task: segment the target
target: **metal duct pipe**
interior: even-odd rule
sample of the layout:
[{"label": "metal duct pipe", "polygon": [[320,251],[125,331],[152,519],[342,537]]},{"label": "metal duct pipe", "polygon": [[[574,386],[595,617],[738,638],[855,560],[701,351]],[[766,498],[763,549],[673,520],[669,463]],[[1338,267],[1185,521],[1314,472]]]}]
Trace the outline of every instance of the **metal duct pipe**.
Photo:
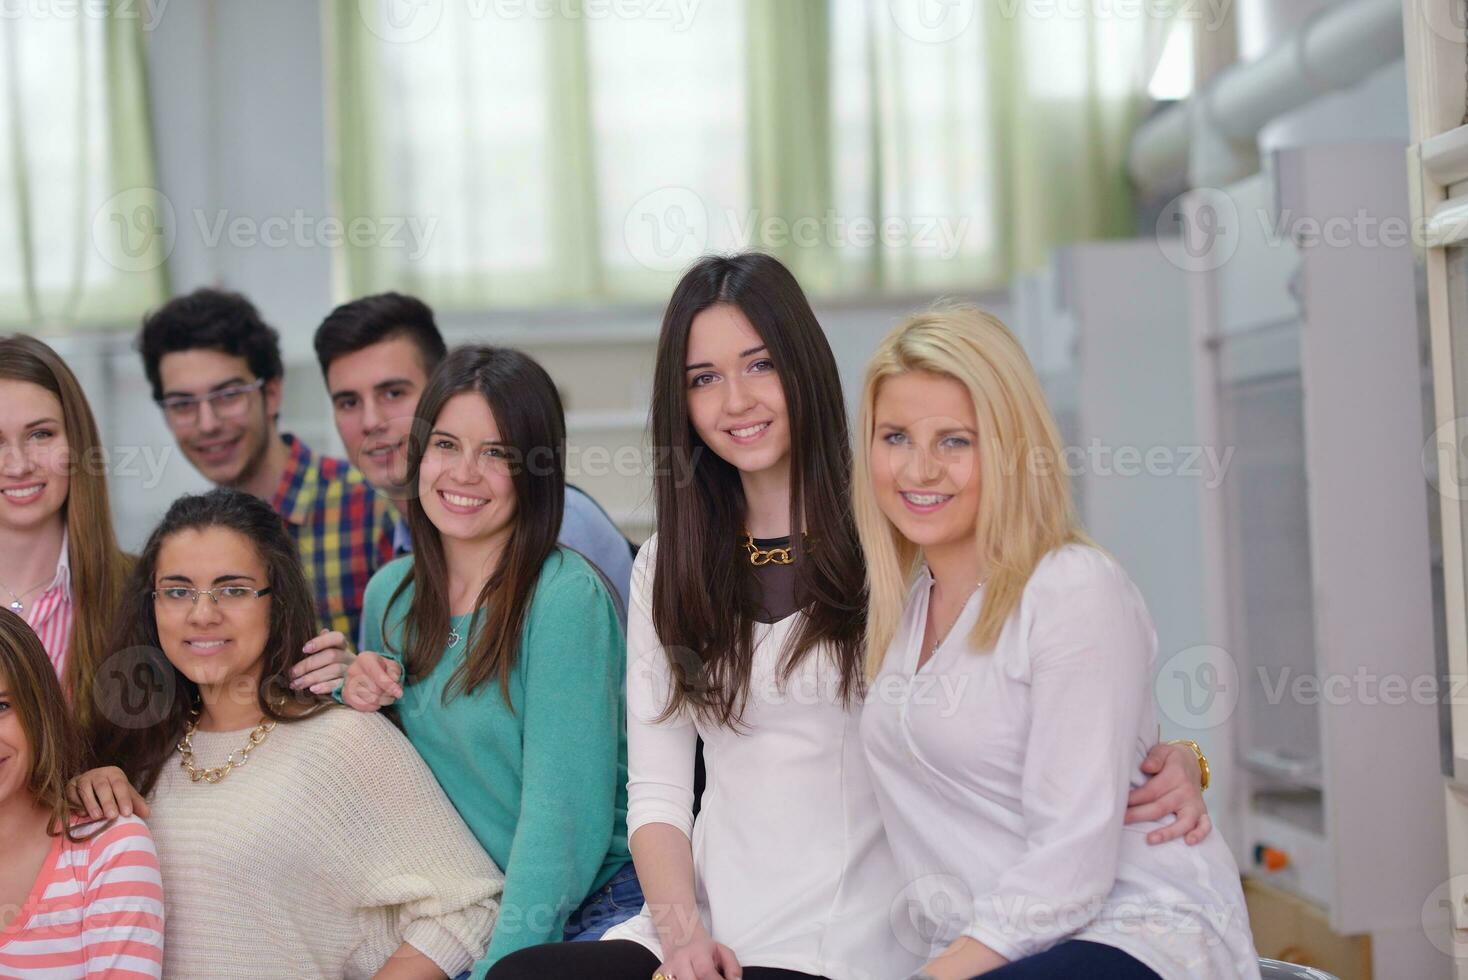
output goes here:
[{"label": "metal duct pipe", "polygon": [[1402,0],[1349,0],[1317,12],[1286,39],[1259,59],[1231,67],[1190,99],[1142,124],[1133,140],[1129,160],[1129,172],[1142,189],[1177,184],[1177,176],[1187,174],[1192,185],[1220,185],[1248,175],[1230,172],[1235,167],[1225,151],[1216,165],[1210,166],[1209,152],[1195,153],[1193,148],[1212,150],[1220,145],[1252,143],[1266,123],[1329,92],[1350,86],[1403,55]]}]

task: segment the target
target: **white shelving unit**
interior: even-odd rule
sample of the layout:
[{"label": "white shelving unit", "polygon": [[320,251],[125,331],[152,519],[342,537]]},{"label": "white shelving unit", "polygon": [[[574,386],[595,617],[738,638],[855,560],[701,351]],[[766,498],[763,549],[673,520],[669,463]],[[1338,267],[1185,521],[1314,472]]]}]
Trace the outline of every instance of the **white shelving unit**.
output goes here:
[{"label": "white shelving unit", "polygon": [[[1446,870],[1443,817],[1438,808],[1422,805],[1440,794],[1436,703],[1415,693],[1436,680],[1430,534],[1423,467],[1423,395],[1412,249],[1405,237],[1390,245],[1380,231],[1409,214],[1401,145],[1351,145],[1278,151],[1263,173],[1226,189],[1238,231],[1235,254],[1192,282],[1198,425],[1234,454],[1228,479],[1201,504],[1209,624],[1238,670],[1234,722],[1242,817],[1234,842],[1242,868],[1323,908],[1335,933],[1369,935],[1376,977],[1448,977],[1451,963],[1430,943],[1422,909]],[[1260,845],[1286,853],[1289,866],[1270,873],[1255,860]],[[1309,233],[1329,222],[1347,233],[1311,243]]]}]

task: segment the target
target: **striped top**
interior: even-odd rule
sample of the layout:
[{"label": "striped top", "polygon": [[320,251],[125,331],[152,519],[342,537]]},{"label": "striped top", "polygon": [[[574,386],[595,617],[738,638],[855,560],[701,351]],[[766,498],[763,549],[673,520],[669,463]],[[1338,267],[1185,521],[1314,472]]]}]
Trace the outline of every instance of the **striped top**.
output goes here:
[{"label": "striped top", "polygon": [[52,580],[34,601],[27,602],[20,614],[40,639],[59,677],[63,677],[66,657],[74,619],[74,607],[71,586],[68,533],[64,530],[56,572]]},{"label": "striped top", "polygon": [[162,977],[164,910],[160,872],[153,841],[146,825],[135,817],[121,817],[95,837],[78,843],[61,836],[56,837],[36,882],[15,919],[0,932],[0,978],[24,977],[33,980],[76,980],[83,977],[134,980]]}]

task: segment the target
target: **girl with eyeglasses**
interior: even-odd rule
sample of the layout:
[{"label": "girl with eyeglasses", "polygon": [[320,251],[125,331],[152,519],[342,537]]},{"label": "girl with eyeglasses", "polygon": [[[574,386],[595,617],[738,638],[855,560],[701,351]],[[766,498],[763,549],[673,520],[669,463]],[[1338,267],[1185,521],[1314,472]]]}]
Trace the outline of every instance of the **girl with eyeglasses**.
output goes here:
[{"label": "girl with eyeglasses", "polygon": [[71,796],[92,816],[147,815],[156,841],[166,891],[169,938],[164,964],[166,975],[195,978],[242,976],[430,978],[456,975],[481,955],[493,927],[502,879],[407,740],[384,718],[352,711],[290,688],[288,674],[317,621],[311,591],[281,519],[266,503],[243,492],[221,489],[177,500],[148,540],[127,588],[118,639],[130,685],[98,704],[94,757],[111,767],[91,771],[74,782]]}]

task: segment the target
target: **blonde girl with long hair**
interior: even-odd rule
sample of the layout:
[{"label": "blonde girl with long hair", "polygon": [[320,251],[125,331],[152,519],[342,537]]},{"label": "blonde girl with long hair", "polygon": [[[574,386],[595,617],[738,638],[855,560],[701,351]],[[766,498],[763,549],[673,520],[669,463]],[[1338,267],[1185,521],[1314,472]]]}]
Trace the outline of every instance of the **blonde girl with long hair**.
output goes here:
[{"label": "blonde girl with long hair", "polygon": [[[881,697],[868,699],[860,729],[887,835],[911,898],[909,913],[919,934],[932,938],[928,964],[914,976],[947,980],[975,977],[1199,978],[1259,976],[1236,867],[1225,842],[1215,834],[1192,848],[1179,839],[1152,848],[1147,837],[1165,828],[1157,819],[1127,823],[1128,793],[1141,785],[1140,765],[1158,731],[1151,694],[1156,638],[1144,601],[1120,565],[1086,536],[1074,513],[1058,432],[1031,365],[1010,331],[993,316],[973,308],[951,307],[914,315],[883,340],[868,367],[860,411],[854,505],[869,570],[868,673]],[[941,711],[914,695],[938,678],[960,695]]]}]

